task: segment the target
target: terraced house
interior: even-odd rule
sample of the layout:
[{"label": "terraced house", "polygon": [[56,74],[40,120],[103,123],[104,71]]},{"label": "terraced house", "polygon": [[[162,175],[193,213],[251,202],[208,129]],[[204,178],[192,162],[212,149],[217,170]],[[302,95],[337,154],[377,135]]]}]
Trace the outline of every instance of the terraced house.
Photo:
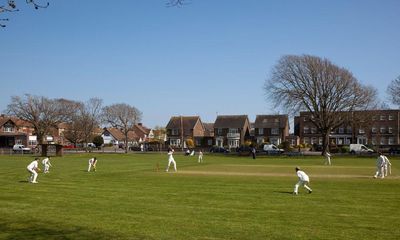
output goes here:
[{"label": "terraced house", "polygon": [[[394,145],[400,145],[399,133],[400,131],[400,110],[369,110],[367,111],[356,111],[349,115],[348,119],[344,123],[344,124],[335,129],[332,129],[330,136],[330,145],[338,145],[336,146],[348,145],[352,143],[366,144],[376,146],[381,148],[390,147]],[[295,117],[295,135],[299,135],[301,143],[322,145],[322,136],[311,121],[311,114],[308,112],[301,112],[300,115]]]},{"label": "terraced house", "polygon": [[287,140],[288,135],[289,137],[289,123],[287,115],[257,115],[254,125],[254,137],[258,145],[259,144],[268,142],[273,144],[278,145]]}]

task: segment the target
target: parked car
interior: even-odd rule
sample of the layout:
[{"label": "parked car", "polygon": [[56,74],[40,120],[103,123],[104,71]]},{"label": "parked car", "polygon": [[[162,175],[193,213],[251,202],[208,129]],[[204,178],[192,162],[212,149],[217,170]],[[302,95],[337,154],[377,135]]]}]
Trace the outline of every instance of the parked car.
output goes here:
[{"label": "parked car", "polygon": [[284,150],[277,147],[276,145],[272,144],[265,144],[263,147],[263,151],[267,153],[268,154],[281,154],[285,151]]},{"label": "parked car", "polygon": [[13,147],[13,152],[31,153],[29,152],[31,152],[31,148],[25,147],[24,145],[20,144],[15,144]]},{"label": "parked car", "polygon": [[87,147],[92,148],[96,148],[96,145],[93,143],[89,143],[88,142]]},{"label": "parked car", "polygon": [[374,151],[374,150],[369,148],[362,144],[350,144],[350,153],[354,154],[358,153],[356,154],[367,153],[373,153]]},{"label": "parked car", "polygon": [[222,147],[215,147],[217,146],[213,147],[210,149],[211,154],[212,153],[228,153],[231,151]]},{"label": "parked car", "polygon": [[391,155],[396,155],[400,154],[400,148],[398,147],[391,147],[390,149],[389,147],[388,153]]}]

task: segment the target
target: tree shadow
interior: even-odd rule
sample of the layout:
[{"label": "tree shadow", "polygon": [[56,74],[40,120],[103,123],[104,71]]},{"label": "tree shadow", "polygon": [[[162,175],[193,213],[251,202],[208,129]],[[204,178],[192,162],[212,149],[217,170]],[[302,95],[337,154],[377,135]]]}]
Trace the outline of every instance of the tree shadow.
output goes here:
[{"label": "tree shadow", "polygon": [[20,180],[19,183],[29,183],[29,181],[27,180]]},{"label": "tree shadow", "polygon": [[[98,240],[119,239],[126,239],[126,236],[122,236],[115,233],[111,233],[105,232],[100,229],[95,229],[95,230],[79,226],[75,226],[71,225],[63,226],[59,223],[59,224],[47,222],[39,222],[33,218],[32,221],[4,222],[0,222],[0,231],[2,236],[6,238],[3,238],[8,240],[31,239],[41,239],[52,240],[59,239],[63,240],[78,239],[94,239]],[[133,239],[141,239],[145,238],[145,236],[134,236]]]}]

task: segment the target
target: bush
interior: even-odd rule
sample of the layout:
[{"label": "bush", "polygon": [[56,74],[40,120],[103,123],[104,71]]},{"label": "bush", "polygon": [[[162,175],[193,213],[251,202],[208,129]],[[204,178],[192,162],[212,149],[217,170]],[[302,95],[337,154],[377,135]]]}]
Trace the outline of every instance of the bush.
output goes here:
[{"label": "bush", "polygon": [[102,136],[98,135],[99,136],[95,136],[93,139],[93,143],[97,146],[95,147],[99,147],[103,145],[104,143],[104,138],[103,140]]},{"label": "bush", "polygon": [[190,139],[186,139],[186,143],[188,148],[194,148],[194,141],[193,140],[189,138]]}]

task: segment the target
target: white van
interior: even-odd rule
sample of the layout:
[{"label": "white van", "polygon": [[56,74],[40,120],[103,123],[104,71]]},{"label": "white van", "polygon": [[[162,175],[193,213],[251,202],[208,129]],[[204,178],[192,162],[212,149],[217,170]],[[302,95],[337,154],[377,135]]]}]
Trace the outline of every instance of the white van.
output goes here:
[{"label": "white van", "polygon": [[263,151],[268,153],[269,154],[280,154],[284,152],[284,150],[279,148],[273,144],[265,144],[263,148]]},{"label": "white van", "polygon": [[354,154],[357,153],[373,153],[374,151],[374,150],[369,148],[362,144],[350,144],[350,153]]},{"label": "white van", "polygon": [[20,144],[15,144],[13,147],[13,151],[16,152],[30,153],[31,152],[31,148],[25,147],[24,145]]}]

